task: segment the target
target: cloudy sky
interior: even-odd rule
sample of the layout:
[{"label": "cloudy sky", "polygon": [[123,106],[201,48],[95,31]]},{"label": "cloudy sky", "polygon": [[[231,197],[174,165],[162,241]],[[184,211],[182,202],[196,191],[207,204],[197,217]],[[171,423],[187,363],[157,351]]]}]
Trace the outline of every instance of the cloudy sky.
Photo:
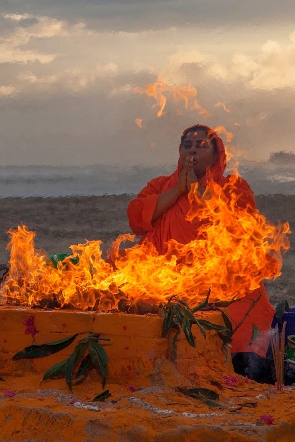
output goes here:
[{"label": "cloudy sky", "polygon": [[174,164],[177,159],[177,150],[181,133],[188,126],[198,122],[217,128],[229,148],[238,160],[266,161],[271,153],[280,151],[295,152],[295,0],[252,0],[248,1],[230,0],[1,0],[0,13],[0,147],[1,165],[90,165],[94,164],[149,165]]}]

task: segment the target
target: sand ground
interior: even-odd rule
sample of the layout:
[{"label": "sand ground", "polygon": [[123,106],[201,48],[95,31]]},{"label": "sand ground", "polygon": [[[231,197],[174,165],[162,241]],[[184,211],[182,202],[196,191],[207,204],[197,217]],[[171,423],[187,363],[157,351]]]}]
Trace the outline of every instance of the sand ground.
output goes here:
[{"label": "sand ground", "polygon": [[[127,205],[134,196],[125,194],[126,195],[109,195],[93,197],[43,198],[39,197],[23,198],[4,198],[0,200],[1,207],[0,228],[0,263],[6,263],[9,258],[9,252],[5,248],[11,236],[6,232],[11,228],[15,228],[19,225],[25,224],[29,229],[36,232],[35,244],[36,248],[45,250],[48,254],[55,253],[70,253],[69,245],[83,243],[87,240],[99,240],[103,242],[101,247],[104,253],[111,243],[122,233],[131,233],[128,224],[126,212]],[[292,233],[289,237],[290,243],[290,249],[284,254],[283,259],[282,275],[275,280],[265,282],[271,303],[275,305],[283,299],[287,299],[290,305],[295,305],[295,237]],[[257,195],[256,200],[258,208],[263,215],[270,221],[276,224],[280,221],[289,221],[291,230],[295,233],[295,196],[279,195]]]}]

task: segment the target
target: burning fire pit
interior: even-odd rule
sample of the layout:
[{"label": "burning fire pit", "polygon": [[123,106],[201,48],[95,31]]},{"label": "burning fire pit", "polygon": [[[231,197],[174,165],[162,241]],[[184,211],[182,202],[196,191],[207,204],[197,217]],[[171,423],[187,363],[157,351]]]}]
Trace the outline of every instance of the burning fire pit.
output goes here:
[{"label": "burning fire pit", "polygon": [[[263,440],[270,417],[259,419],[271,411],[265,405],[266,399],[278,394],[275,390],[250,382],[251,394],[248,390],[248,381],[234,374],[228,353],[216,330],[207,330],[205,339],[197,325],[191,326],[197,347],[190,346],[183,332],[178,335],[172,327],[167,336],[163,338],[163,319],[157,314],[151,314],[175,295],[193,307],[204,300],[211,287],[211,302],[229,301],[234,298],[243,298],[246,289],[255,290],[263,279],[276,277],[280,274],[281,262],[280,250],[289,248],[285,235],[289,232],[288,223],[276,227],[267,223],[260,213],[251,214],[245,209],[241,217],[231,212],[226,202],[219,196],[219,214],[213,198],[205,202],[210,223],[204,231],[204,238],[184,246],[170,241],[167,254],[160,257],[150,244],[145,243],[126,249],[125,254],[120,253],[120,244],[127,239],[134,240],[132,235],[121,235],[111,249],[112,263],[103,260],[99,240],[71,246],[72,254],[54,265],[47,255],[34,249],[34,233],[23,226],[11,232],[9,271],[2,280],[1,293],[4,303],[0,310],[0,342],[1,348],[0,375],[9,379],[2,392],[9,402],[3,402],[0,420],[3,441],[21,440],[25,438],[38,438],[43,427],[42,442],[51,441],[53,428],[56,440],[70,441],[95,440],[126,440],[128,431],[132,440],[177,440],[185,434],[192,440],[229,440],[242,441],[247,432],[249,441],[257,431],[244,422],[232,440],[228,435],[233,433],[230,428],[221,429],[230,422],[235,423],[240,409],[244,420],[251,407],[258,407],[260,394],[263,405],[253,418],[259,425],[259,439]],[[25,347],[44,344],[69,337],[78,333],[97,333],[112,340],[103,345],[108,357],[107,384],[113,398],[98,406],[91,400],[93,392],[101,389],[101,375],[95,371],[91,372],[84,383],[75,385],[72,395],[60,379],[48,379],[39,386],[41,374],[73,353],[74,344],[45,358],[12,360],[13,356]],[[186,394],[193,387],[208,388],[223,399],[218,403],[209,398],[196,404],[195,398]],[[197,317],[219,326],[225,325],[220,311],[200,312]],[[130,312],[137,312],[141,302],[151,306],[151,313],[143,315],[122,313],[122,305]],[[99,417],[95,416],[96,425],[88,413],[103,410]],[[293,416],[285,432],[288,436],[294,427]],[[42,422],[50,422],[51,430],[49,435]],[[62,429],[63,425],[75,428],[70,434]],[[294,397],[293,390],[283,390],[282,394]],[[62,426],[60,419],[66,409],[68,414]],[[136,427],[126,431],[122,429],[130,426],[130,419]],[[10,415],[14,416],[13,424],[7,424]],[[196,425],[196,419],[202,418],[202,425]],[[192,200],[192,219],[194,205],[200,202]],[[176,355],[172,353],[177,339]],[[53,388],[57,389],[54,394],[47,391]],[[229,393],[237,392],[233,399]],[[277,413],[275,419],[283,420]],[[215,409],[208,411],[208,404]]]}]

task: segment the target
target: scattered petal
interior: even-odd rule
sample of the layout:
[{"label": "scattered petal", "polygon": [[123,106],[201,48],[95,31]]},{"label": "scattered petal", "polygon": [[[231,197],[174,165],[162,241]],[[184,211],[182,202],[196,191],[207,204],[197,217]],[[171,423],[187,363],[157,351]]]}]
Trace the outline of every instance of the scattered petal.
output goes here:
[{"label": "scattered petal", "polygon": [[13,397],[17,394],[16,393],[15,391],[5,390],[3,393],[4,397]]},{"label": "scattered petal", "polygon": [[270,415],[261,415],[259,419],[260,421],[261,422],[267,425],[271,425],[274,424],[274,418]]},{"label": "scattered petal", "polygon": [[31,313],[27,319],[23,321],[23,324],[26,325],[25,334],[31,334],[33,338],[38,332],[34,324],[34,315],[32,314]]},{"label": "scattered petal", "polygon": [[228,375],[224,376],[224,381],[227,386],[235,386],[239,384],[239,378],[234,376],[233,376]]}]

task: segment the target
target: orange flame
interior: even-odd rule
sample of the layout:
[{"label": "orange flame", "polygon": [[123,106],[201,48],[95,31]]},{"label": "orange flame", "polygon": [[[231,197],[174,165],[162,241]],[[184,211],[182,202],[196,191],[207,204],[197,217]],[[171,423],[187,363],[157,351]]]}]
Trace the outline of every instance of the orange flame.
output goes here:
[{"label": "orange flame", "polygon": [[216,103],[214,107],[222,107],[225,112],[230,113],[230,111],[223,102],[220,102]]},{"label": "orange flame", "polygon": [[[198,109],[200,115],[202,115],[205,117],[209,117],[210,115],[204,107],[200,105],[197,99],[197,91],[192,85],[182,86],[169,86],[162,77],[158,77],[158,79],[152,84],[150,84],[143,88],[135,87],[134,92],[142,95],[145,94],[149,97],[153,97],[157,102],[152,107],[159,107],[157,114],[158,118],[162,116],[167,102],[167,95],[172,101],[172,102],[177,104],[183,101],[185,109],[192,110]],[[179,109],[177,112],[181,112]]]},{"label": "orange flame", "polygon": [[226,136],[226,140],[229,144],[230,143],[233,137],[233,133],[230,132],[226,130],[227,129],[223,126],[218,126],[213,130],[219,134],[225,135]]},{"label": "orange flame", "polygon": [[135,118],[135,122],[139,128],[142,128],[142,122],[143,120],[139,118]]},{"label": "orange flame", "polygon": [[289,242],[286,236],[290,232],[288,223],[272,226],[257,210],[236,208],[234,195],[229,197],[233,183],[237,177],[233,176],[225,189],[221,189],[216,183],[210,183],[202,198],[198,197],[193,186],[189,195],[190,207],[187,220],[194,220],[201,206],[204,220],[200,237],[186,245],[180,244],[173,240],[168,243],[168,252],[164,255],[159,255],[151,243],[145,242],[126,249],[124,254],[119,248],[125,240],[134,241],[134,235],[127,234],[119,236],[112,246],[111,254],[115,267],[103,259],[99,240],[71,246],[72,255],[59,262],[56,269],[47,256],[34,249],[34,233],[23,226],[15,230],[10,230],[11,240],[7,247],[10,249],[10,270],[2,285],[0,293],[8,303],[38,306],[45,299],[55,299],[60,306],[70,304],[77,308],[85,310],[92,308],[103,311],[118,307],[119,300],[123,298],[131,302],[142,300],[154,303],[164,302],[173,295],[177,295],[188,302],[192,306],[201,301],[211,286],[211,300],[228,300],[243,297],[247,290],[255,290],[263,279],[270,279],[279,276],[282,263],[281,252],[289,249]]}]

